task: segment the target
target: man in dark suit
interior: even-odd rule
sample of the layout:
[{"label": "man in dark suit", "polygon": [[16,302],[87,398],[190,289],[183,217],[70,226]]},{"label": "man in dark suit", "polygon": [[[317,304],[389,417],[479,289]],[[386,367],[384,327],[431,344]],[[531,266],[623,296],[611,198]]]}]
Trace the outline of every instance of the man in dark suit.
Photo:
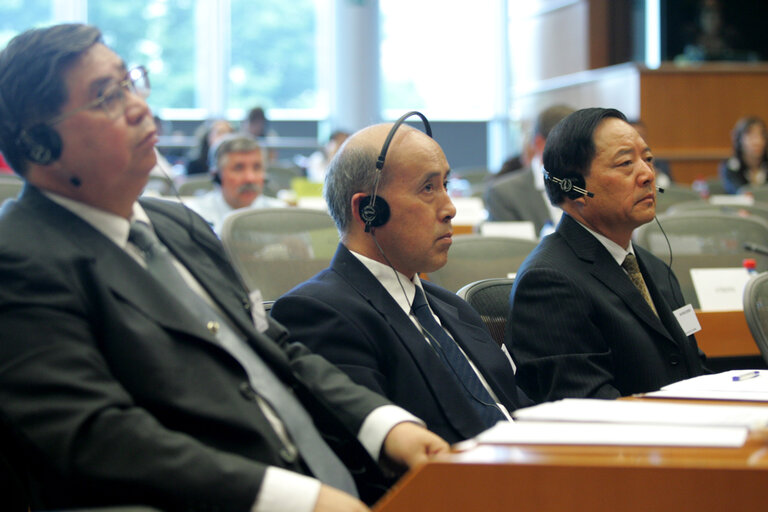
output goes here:
[{"label": "man in dark suit", "polygon": [[149,86],[144,69],[126,70],[124,62],[103,44],[97,28],[75,24],[28,31],[13,39],[0,54],[0,148],[27,184],[20,198],[2,208],[0,221],[0,423],[15,437],[17,470],[26,476],[32,508],[52,509],[140,502],[171,510],[366,510],[356,493],[370,501],[379,493],[376,459],[396,469],[412,466],[447,448],[446,443],[416,423],[410,414],[348,379],[341,371],[300,345],[287,342],[285,328],[257,313],[261,305],[252,303],[213,233],[201,218],[177,203],[137,200],[155,163],[156,129],[145,99]]},{"label": "man in dark suit", "polygon": [[[363,129],[348,140],[329,166],[324,193],[342,239],[330,267],[277,300],[270,313],[290,329],[294,338],[305,342],[349,374],[353,380],[381,393],[427,422],[427,426],[450,442],[466,439],[509,417],[511,410],[530,403],[517,387],[510,358],[492,339],[479,316],[468,304],[449,291],[418,279],[419,272],[432,272],[446,263],[452,235],[451,221],[456,211],[445,188],[450,168],[440,147],[429,135],[406,125],[397,127],[386,154],[378,159],[385,164],[377,171],[377,155],[393,125],[382,124]],[[367,223],[365,205],[371,202],[381,209],[386,203],[388,212]],[[416,296],[425,297],[431,311],[426,321],[416,313]],[[442,326],[435,335],[427,326],[437,318]],[[445,350],[454,350],[459,361],[443,358]],[[469,371],[462,375],[459,364]]]},{"label": "man in dark suit", "polygon": [[685,302],[676,279],[667,265],[630,241],[635,228],[654,219],[656,196],[653,156],[647,145],[618,110],[594,108],[576,111],[558,124],[550,134],[544,154],[547,191],[553,204],[557,204],[565,211],[555,233],[544,238],[519,269],[510,297],[511,309],[505,341],[518,366],[517,376],[522,388],[537,402],[570,397],[611,398],[655,390],[664,385],[704,373],[703,358],[692,335],[687,337],[678,319]]},{"label": "man in dark suit", "polygon": [[536,232],[543,235],[549,234],[554,224],[559,218],[559,210],[550,207],[545,195],[542,171],[542,157],[547,138],[553,127],[561,120],[575,110],[565,105],[554,105],[540,112],[535,121],[533,137],[531,143],[532,155],[528,166],[522,169],[500,177],[489,185],[483,197],[490,221],[533,221]]}]

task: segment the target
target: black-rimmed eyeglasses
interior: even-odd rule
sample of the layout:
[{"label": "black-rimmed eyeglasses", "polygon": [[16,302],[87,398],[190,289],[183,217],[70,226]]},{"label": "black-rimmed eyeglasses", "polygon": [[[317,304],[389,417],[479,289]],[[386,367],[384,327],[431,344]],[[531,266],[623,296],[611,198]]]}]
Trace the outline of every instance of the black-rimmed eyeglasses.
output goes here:
[{"label": "black-rimmed eyeglasses", "polygon": [[45,123],[52,126],[61,122],[71,116],[86,109],[101,108],[107,115],[111,119],[115,119],[124,112],[128,92],[136,94],[143,98],[147,98],[150,93],[150,84],[147,69],[143,66],[138,66],[128,71],[124,80],[110,85],[100,94],[98,98],[84,105],[57,116]]}]

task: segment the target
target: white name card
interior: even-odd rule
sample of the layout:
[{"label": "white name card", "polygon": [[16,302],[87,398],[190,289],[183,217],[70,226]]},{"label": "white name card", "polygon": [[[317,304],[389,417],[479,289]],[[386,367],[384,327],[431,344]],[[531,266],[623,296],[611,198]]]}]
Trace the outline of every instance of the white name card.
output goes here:
[{"label": "white name card", "polygon": [[745,268],[699,268],[690,270],[692,281],[698,298],[701,311],[730,311],[743,310],[743,290],[750,276]]}]

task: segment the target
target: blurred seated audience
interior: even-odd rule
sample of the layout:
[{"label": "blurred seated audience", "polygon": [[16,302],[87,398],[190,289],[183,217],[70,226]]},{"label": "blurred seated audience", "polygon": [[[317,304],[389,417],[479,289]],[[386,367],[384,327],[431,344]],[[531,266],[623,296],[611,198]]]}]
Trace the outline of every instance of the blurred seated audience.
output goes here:
[{"label": "blurred seated audience", "polygon": [[[241,131],[257,139],[272,137],[278,137],[278,133],[270,127],[270,123],[267,117],[264,109],[260,105],[250,109],[246,117],[241,124]],[[269,163],[277,161],[277,151],[273,148],[267,148],[268,158]]]},{"label": "blurred seated audience", "polygon": [[328,141],[323,148],[313,153],[303,161],[300,165],[306,169],[307,177],[310,181],[318,183],[324,182],[327,168],[330,162],[338,150],[350,135],[349,132],[342,130],[336,130],[331,133]]},{"label": "blurred seated audience", "polygon": [[743,192],[744,187],[765,185],[768,174],[768,153],[767,149],[768,133],[765,122],[761,118],[754,116],[747,116],[738,120],[731,133],[732,139],[732,156],[722,162],[719,167],[719,176],[727,194],[737,194]]},{"label": "blurred seated audience", "polygon": [[217,186],[206,194],[186,200],[185,204],[204,218],[219,235],[225,217],[234,210],[242,208],[261,208],[287,206],[284,202],[275,198],[268,197],[263,194],[266,176],[262,149],[256,140],[244,134],[230,134],[222,138],[213,148],[212,177]]},{"label": "blurred seated audience", "polygon": [[548,134],[559,121],[575,110],[565,105],[554,105],[540,112],[535,121],[532,143],[532,154],[529,165],[520,170],[512,172],[492,183],[485,192],[484,199],[489,221],[533,221],[537,233],[541,236],[548,234],[554,230],[554,226],[560,218],[561,210],[549,203],[544,187],[542,157]]},{"label": "blurred seated audience", "polygon": [[222,136],[234,132],[234,129],[228,121],[223,119],[211,119],[199,126],[195,133],[198,142],[196,147],[192,149],[191,159],[187,166],[187,175],[204,174],[209,172],[209,163],[210,159],[209,154],[211,148]]}]

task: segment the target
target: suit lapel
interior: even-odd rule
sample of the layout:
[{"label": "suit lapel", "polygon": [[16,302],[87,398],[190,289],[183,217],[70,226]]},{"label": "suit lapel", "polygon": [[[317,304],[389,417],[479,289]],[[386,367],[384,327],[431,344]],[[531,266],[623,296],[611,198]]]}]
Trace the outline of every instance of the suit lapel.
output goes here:
[{"label": "suit lapel", "polygon": [[[629,310],[643,322],[667,339],[676,344],[675,339],[662,321],[667,320],[666,310],[664,315],[657,317],[628,277],[601,243],[568,215],[564,214],[558,230],[580,259],[591,264],[591,274],[607,288],[617,295],[626,305]],[[657,309],[670,309],[665,301],[656,302],[656,298],[659,294],[651,294]]]},{"label": "suit lapel", "polygon": [[463,393],[455,379],[417,329],[411,320],[378,281],[348,249],[340,243],[330,267],[336,273],[380,314],[383,320],[388,323],[403,346],[411,355],[412,360],[420,368],[424,381],[435,398],[437,404],[460,434],[467,438],[475,434],[482,427],[475,412],[467,401],[457,399]]}]

